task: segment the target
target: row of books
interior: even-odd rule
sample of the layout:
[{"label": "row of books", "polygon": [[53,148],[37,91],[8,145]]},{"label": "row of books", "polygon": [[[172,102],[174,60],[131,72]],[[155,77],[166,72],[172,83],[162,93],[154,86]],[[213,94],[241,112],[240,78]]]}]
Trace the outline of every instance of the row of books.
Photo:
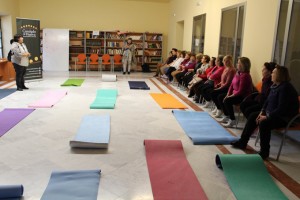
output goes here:
[{"label": "row of books", "polygon": [[162,41],[163,37],[162,39],[162,35],[154,35],[152,36],[148,36],[147,35],[146,40],[161,41]]},{"label": "row of books", "polygon": [[121,47],[125,44],[123,42],[107,42],[107,47]]},{"label": "row of books", "polygon": [[101,41],[92,41],[94,40],[90,41],[91,40],[87,41],[86,42],[86,46],[103,46],[103,42]]},{"label": "row of books", "polygon": [[107,49],[107,54],[122,54],[122,49]]},{"label": "row of books", "polygon": [[110,33],[106,33],[106,38],[111,39],[123,39],[126,37],[123,35],[114,34]]},{"label": "row of books", "polygon": [[99,33],[99,35],[93,35],[93,33],[91,32],[86,32],[86,38],[89,39],[101,39],[99,38],[103,39],[104,37],[104,33],[102,32]]},{"label": "row of books", "polygon": [[98,48],[100,49],[88,48],[86,52],[88,53],[95,54],[99,54],[97,55],[104,54],[104,49],[102,49]]},{"label": "row of books", "polygon": [[81,48],[70,48],[69,51],[69,53],[84,53],[84,50]]},{"label": "row of books", "polygon": [[162,44],[156,43],[149,43],[145,42],[145,48],[162,48],[161,45]]},{"label": "row of books", "polygon": [[70,31],[69,37],[72,38],[83,38],[84,36],[84,32]]},{"label": "row of books", "polygon": [[127,38],[131,38],[133,40],[143,40],[143,35],[127,35],[126,39]]}]

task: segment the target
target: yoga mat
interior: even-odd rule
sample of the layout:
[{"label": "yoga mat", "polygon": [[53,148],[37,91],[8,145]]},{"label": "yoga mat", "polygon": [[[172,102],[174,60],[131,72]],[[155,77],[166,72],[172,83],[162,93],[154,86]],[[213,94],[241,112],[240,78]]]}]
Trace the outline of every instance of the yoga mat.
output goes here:
[{"label": "yoga mat", "polygon": [[204,200],[208,199],[201,186],[189,163],[186,158],[182,145],[181,141],[177,140],[145,140],[144,142],[146,154],[146,157],[151,184],[154,200]]},{"label": "yoga mat", "polygon": [[64,82],[61,86],[81,86],[84,80],[85,79],[68,79],[68,80]]},{"label": "yoga mat", "polygon": [[176,99],[171,95],[169,94],[151,93],[150,94],[153,98],[160,106],[161,108],[166,109],[186,109],[187,107]]},{"label": "yoga mat", "polygon": [[70,146],[74,148],[74,147],[81,148],[107,148],[109,143],[110,135],[110,116],[108,115],[96,116],[98,115],[88,115],[83,117],[81,124],[76,136],[73,141],[72,139],[70,142]]},{"label": "yoga mat", "polygon": [[21,121],[36,109],[4,109],[4,110],[0,112],[0,137],[2,136],[8,131]]},{"label": "yoga mat", "polygon": [[105,82],[116,82],[117,80],[117,76],[114,74],[102,74],[102,81]]},{"label": "yoga mat", "polygon": [[113,109],[115,106],[117,95],[117,90],[115,89],[99,89],[101,90],[97,90],[96,98],[92,104],[90,105],[90,109]]},{"label": "yoga mat", "polygon": [[194,145],[204,144],[202,145],[217,144],[230,144],[230,143],[238,140],[239,138],[231,135],[231,134],[206,112],[184,111],[176,110],[172,110],[173,114],[185,132],[192,140]]},{"label": "yoga mat", "polygon": [[150,90],[150,86],[149,88],[145,81],[128,81],[130,88],[131,89],[139,89],[146,90]]},{"label": "yoga mat", "polygon": [[48,185],[41,199],[42,200],[96,200],[97,198],[101,170],[83,170],[81,171],[62,171],[52,172]]},{"label": "yoga mat", "polygon": [[287,200],[287,197],[285,196],[274,182],[268,172],[260,156],[256,154],[246,154],[240,155],[227,154],[223,155],[216,155],[216,163],[219,168],[223,169],[224,173],[231,188],[237,199],[246,200]]},{"label": "yoga mat", "polygon": [[40,99],[36,101],[31,104],[27,105],[30,107],[35,108],[50,108],[52,107],[58,102],[66,95],[67,95],[67,91],[49,91],[44,95],[40,98]]},{"label": "yoga mat", "polygon": [[0,99],[5,98],[7,96],[8,96],[16,91],[16,89],[0,89]]},{"label": "yoga mat", "polygon": [[4,199],[15,200],[19,199],[23,196],[23,192],[24,190],[23,185],[3,185],[5,186],[0,186],[0,199]]}]

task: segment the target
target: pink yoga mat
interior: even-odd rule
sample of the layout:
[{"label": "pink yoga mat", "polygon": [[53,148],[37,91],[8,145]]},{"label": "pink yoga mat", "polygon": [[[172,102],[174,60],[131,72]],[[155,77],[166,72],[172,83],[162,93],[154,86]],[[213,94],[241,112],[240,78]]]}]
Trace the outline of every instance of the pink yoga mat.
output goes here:
[{"label": "pink yoga mat", "polygon": [[208,199],[201,186],[197,178],[187,160],[183,149],[181,141],[177,140],[145,140],[144,143],[146,152],[146,156],[148,168],[152,189],[154,200],[206,200]]},{"label": "pink yoga mat", "polygon": [[36,109],[4,109],[4,110],[0,112],[0,137],[3,135],[12,128],[26,117]]},{"label": "pink yoga mat", "polygon": [[30,107],[35,108],[50,108],[52,107],[58,102],[66,95],[67,95],[67,91],[63,91],[59,90],[60,91],[50,91],[45,94],[45,95],[35,102],[31,104],[27,105]]}]

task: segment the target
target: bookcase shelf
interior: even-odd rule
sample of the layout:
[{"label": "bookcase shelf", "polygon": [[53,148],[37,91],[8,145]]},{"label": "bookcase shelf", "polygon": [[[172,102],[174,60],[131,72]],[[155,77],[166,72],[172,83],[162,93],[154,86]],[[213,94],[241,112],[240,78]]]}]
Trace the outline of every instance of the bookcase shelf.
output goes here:
[{"label": "bookcase shelf", "polygon": [[[92,54],[96,53],[100,57],[105,54],[108,54],[112,56],[116,54],[122,54],[122,48],[124,45],[127,38],[132,38],[133,42],[136,46],[136,55],[137,65],[140,66],[145,63],[149,64],[151,69],[156,69],[157,62],[162,62],[162,43],[163,35],[160,33],[154,33],[132,32],[126,32],[121,34],[117,31],[91,31],[73,30],[69,30],[69,60],[70,70],[74,70],[75,66],[75,61],[79,53],[80,54],[84,54],[88,57]],[[80,69],[84,70],[87,68],[83,67]]]}]

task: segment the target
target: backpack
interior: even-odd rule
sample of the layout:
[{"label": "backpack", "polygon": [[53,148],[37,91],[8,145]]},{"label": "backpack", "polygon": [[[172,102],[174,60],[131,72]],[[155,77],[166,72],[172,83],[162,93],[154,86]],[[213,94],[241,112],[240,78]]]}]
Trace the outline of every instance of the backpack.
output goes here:
[{"label": "backpack", "polygon": [[7,57],[7,60],[11,62],[11,57],[13,54],[11,50],[10,50]]},{"label": "backpack", "polygon": [[142,67],[142,72],[148,73],[146,72],[151,72],[150,69],[149,64],[145,64],[147,63],[144,64],[140,67]]}]

